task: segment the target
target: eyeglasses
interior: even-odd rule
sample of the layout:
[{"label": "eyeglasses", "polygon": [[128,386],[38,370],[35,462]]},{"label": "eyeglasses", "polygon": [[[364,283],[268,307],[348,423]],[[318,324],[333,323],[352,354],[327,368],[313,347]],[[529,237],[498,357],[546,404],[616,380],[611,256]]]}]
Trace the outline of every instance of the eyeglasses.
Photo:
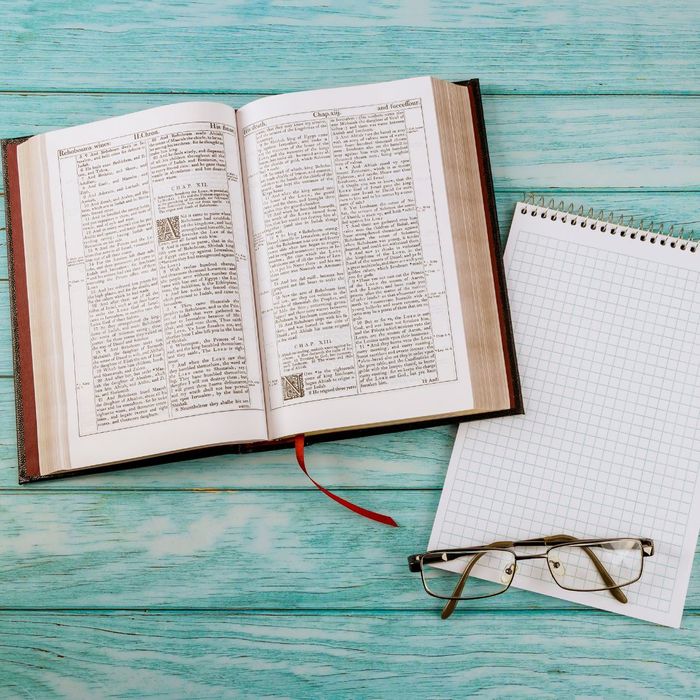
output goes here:
[{"label": "eyeglasses", "polygon": [[[527,540],[495,542],[485,546],[438,550],[408,556],[409,571],[420,572],[423,585],[428,595],[448,601],[442,610],[441,619],[448,619],[459,601],[486,598],[504,593],[511,586],[519,560],[545,559],[550,573],[556,584],[565,590],[585,592],[607,591],[621,603],[627,603],[627,598],[621,588],[639,581],[643,570],[643,559],[654,554],[654,544],[651,539],[637,538],[582,539],[568,535],[561,534]],[[516,547],[547,547],[546,551],[538,554],[517,554]]]}]

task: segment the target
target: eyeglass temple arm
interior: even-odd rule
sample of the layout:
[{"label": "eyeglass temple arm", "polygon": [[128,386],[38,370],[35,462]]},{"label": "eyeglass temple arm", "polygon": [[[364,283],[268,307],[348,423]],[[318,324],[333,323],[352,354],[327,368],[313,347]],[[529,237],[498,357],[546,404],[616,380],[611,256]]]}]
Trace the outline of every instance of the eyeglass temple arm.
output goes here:
[{"label": "eyeglass temple arm", "polygon": [[[616,582],[612,577],[594,552],[588,547],[584,545],[582,548],[589,557],[605,584],[609,586],[608,590],[615,599],[624,604],[628,602],[628,599],[622,590],[617,586]],[[578,538],[565,534],[559,534],[541,538],[546,545],[553,544],[575,543]]]},{"label": "eyeglass temple arm", "polygon": [[[447,619],[452,614],[458,603],[458,599],[462,592],[471,571],[480,558],[484,556],[487,552],[481,552],[475,556],[460,577],[452,594],[452,598],[445,604],[441,613],[441,619]],[[512,546],[513,542],[496,542],[487,546],[498,547],[507,547]]]}]

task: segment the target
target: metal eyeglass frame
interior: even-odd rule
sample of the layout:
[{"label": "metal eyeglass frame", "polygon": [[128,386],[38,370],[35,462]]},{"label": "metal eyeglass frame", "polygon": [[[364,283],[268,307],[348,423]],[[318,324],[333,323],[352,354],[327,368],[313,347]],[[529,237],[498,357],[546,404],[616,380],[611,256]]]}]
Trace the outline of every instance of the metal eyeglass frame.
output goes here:
[{"label": "metal eyeglass frame", "polygon": [[[429,551],[421,554],[415,554],[408,557],[409,571],[420,572],[423,586],[426,592],[433,597],[449,601],[442,610],[441,619],[447,619],[452,613],[460,600],[474,600],[502,594],[509,589],[515,575],[515,568],[506,586],[497,592],[464,599],[460,597],[472,569],[481,557],[490,551],[508,551],[512,553],[516,570],[518,561],[534,559],[546,559],[549,571],[555,583],[563,589],[582,592],[609,591],[614,598],[623,604],[629,602],[621,588],[632,584],[639,580],[643,572],[644,558],[654,555],[654,541],[648,538],[628,537],[589,539],[581,539],[565,534],[560,534],[527,540],[494,542],[488,545],[460,548]],[[600,588],[580,590],[564,586],[554,577],[548,555],[550,551],[573,544],[580,546],[591,560],[606,586]],[[627,540],[639,541],[642,556],[639,574],[635,579],[618,585],[597,556],[587,545],[594,545]],[[424,564],[443,563],[470,554],[477,554],[459,578],[451,596],[437,595],[429,589],[424,576]],[[516,547],[546,546],[546,551],[533,555],[517,554]]]}]

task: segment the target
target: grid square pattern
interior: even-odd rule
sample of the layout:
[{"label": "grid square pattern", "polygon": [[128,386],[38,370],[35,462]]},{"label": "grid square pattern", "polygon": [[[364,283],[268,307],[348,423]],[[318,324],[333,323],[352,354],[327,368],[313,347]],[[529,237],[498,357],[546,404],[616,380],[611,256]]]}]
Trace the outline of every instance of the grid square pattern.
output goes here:
[{"label": "grid square pattern", "polygon": [[[454,455],[441,505],[442,523],[430,546],[453,547],[561,533],[585,537],[643,536],[656,540],[656,554],[646,561],[641,581],[625,591],[631,604],[663,613],[670,610],[683,544],[687,535],[698,474],[697,438],[700,413],[700,382],[695,351],[700,342],[697,308],[700,279],[698,272],[591,245],[523,231],[516,240],[507,276],[526,414],[464,425],[465,436],[461,456]],[[551,577],[543,560],[519,563],[517,580],[545,580]],[[587,595],[608,596],[606,592]]]}]

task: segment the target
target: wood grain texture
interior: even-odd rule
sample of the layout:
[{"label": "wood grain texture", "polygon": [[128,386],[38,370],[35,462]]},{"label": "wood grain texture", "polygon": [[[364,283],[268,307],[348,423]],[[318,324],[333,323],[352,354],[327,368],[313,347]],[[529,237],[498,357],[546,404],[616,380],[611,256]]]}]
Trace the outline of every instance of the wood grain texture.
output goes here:
[{"label": "wood grain texture", "polygon": [[510,92],[614,92],[647,93],[697,91],[700,84],[700,64],[692,59],[700,50],[700,5],[664,0],[646,5],[634,0],[549,3],[545,0],[493,2],[386,0],[370,3],[337,2],[227,3],[215,0],[142,3],[133,11],[122,3],[92,4],[46,0],[41,3],[4,3],[0,8],[0,25],[5,29],[0,51],[4,90],[134,91],[201,91],[276,92],[310,87],[323,87],[428,74],[450,79],[462,78],[465,70],[482,77],[492,91]]},{"label": "wood grain texture", "polygon": [[[499,96],[484,97],[484,111],[495,185],[499,188],[535,189],[542,188],[602,188],[613,187],[700,190],[700,96],[669,97],[647,96]],[[0,119],[4,136],[20,136],[90,121],[164,104],[200,99],[220,101],[236,107],[252,101],[257,95],[163,95],[12,95],[0,99]],[[468,63],[457,78],[466,78],[478,75]]]},{"label": "wood grain texture", "polygon": [[[700,237],[700,190],[676,191],[660,191],[641,188],[624,189],[612,188],[559,188],[539,187],[533,190],[547,202],[554,200],[554,205],[574,203],[576,207],[583,206],[586,213],[591,207],[597,217],[601,211],[606,217],[611,212],[624,216],[626,221],[632,216],[636,221],[644,220],[647,224],[665,222],[667,229],[670,224],[685,228],[686,235],[694,231],[696,238]],[[501,239],[505,242],[516,202],[522,199],[526,191],[534,191],[524,182],[522,187],[496,188],[496,198]],[[7,279],[6,252],[6,233],[4,227],[4,209],[0,209],[0,282]],[[0,306],[0,323],[8,323],[5,311]],[[7,363],[3,366],[0,358],[0,376],[7,370]],[[4,292],[0,291],[0,304],[5,303],[2,296]],[[0,195],[0,207],[4,207],[4,201]]]},{"label": "wood grain texture", "polygon": [[111,696],[150,698],[292,697],[297,698],[452,698],[456,697],[519,698],[607,697],[614,698],[693,698],[700,694],[698,674],[700,617],[692,616],[684,630],[670,630],[598,614],[542,613],[525,616],[518,613],[467,613],[459,611],[446,623],[433,613],[398,614],[377,613],[316,615],[165,613],[0,614],[0,637],[5,638],[0,655],[0,680],[8,696],[88,698]]},{"label": "wood grain texture", "polygon": [[[4,212],[0,211],[0,697],[423,697],[700,697],[700,572],[696,561],[681,630],[670,630],[519,591],[463,607],[445,624],[405,564],[405,556],[425,547],[453,441],[452,426],[314,445],[308,455],[311,472],[352,499],[396,516],[402,526],[394,532],[356,518],[312,490],[287,451],[220,457],[17,487],[7,292]],[[207,98],[238,106],[264,94],[430,74],[451,79],[480,77],[503,237],[522,190],[536,190],[544,197],[700,229],[700,4],[675,0],[591,2],[409,0],[252,2],[191,1],[103,4],[50,1],[0,3],[0,137],[36,133],[170,102]]]},{"label": "wood grain texture", "polygon": [[[401,527],[392,530],[364,521],[313,490],[142,492],[54,492],[22,488],[22,493],[0,494],[0,532],[4,533],[0,561],[0,609],[111,608],[318,610],[339,609],[436,610],[441,606],[424,592],[418,575],[408,572],[407,556],[424,550],[439,497],[439,490],[410,490],[340,491],[344,495],[395,517]],[[577,609],[586,614],[581,607],[561,600],[514,590],[497,599],[472,602],[466,608],[494,610]],[[700,609],[700,581],[695,576],[689,592],[688,610]]]}]

